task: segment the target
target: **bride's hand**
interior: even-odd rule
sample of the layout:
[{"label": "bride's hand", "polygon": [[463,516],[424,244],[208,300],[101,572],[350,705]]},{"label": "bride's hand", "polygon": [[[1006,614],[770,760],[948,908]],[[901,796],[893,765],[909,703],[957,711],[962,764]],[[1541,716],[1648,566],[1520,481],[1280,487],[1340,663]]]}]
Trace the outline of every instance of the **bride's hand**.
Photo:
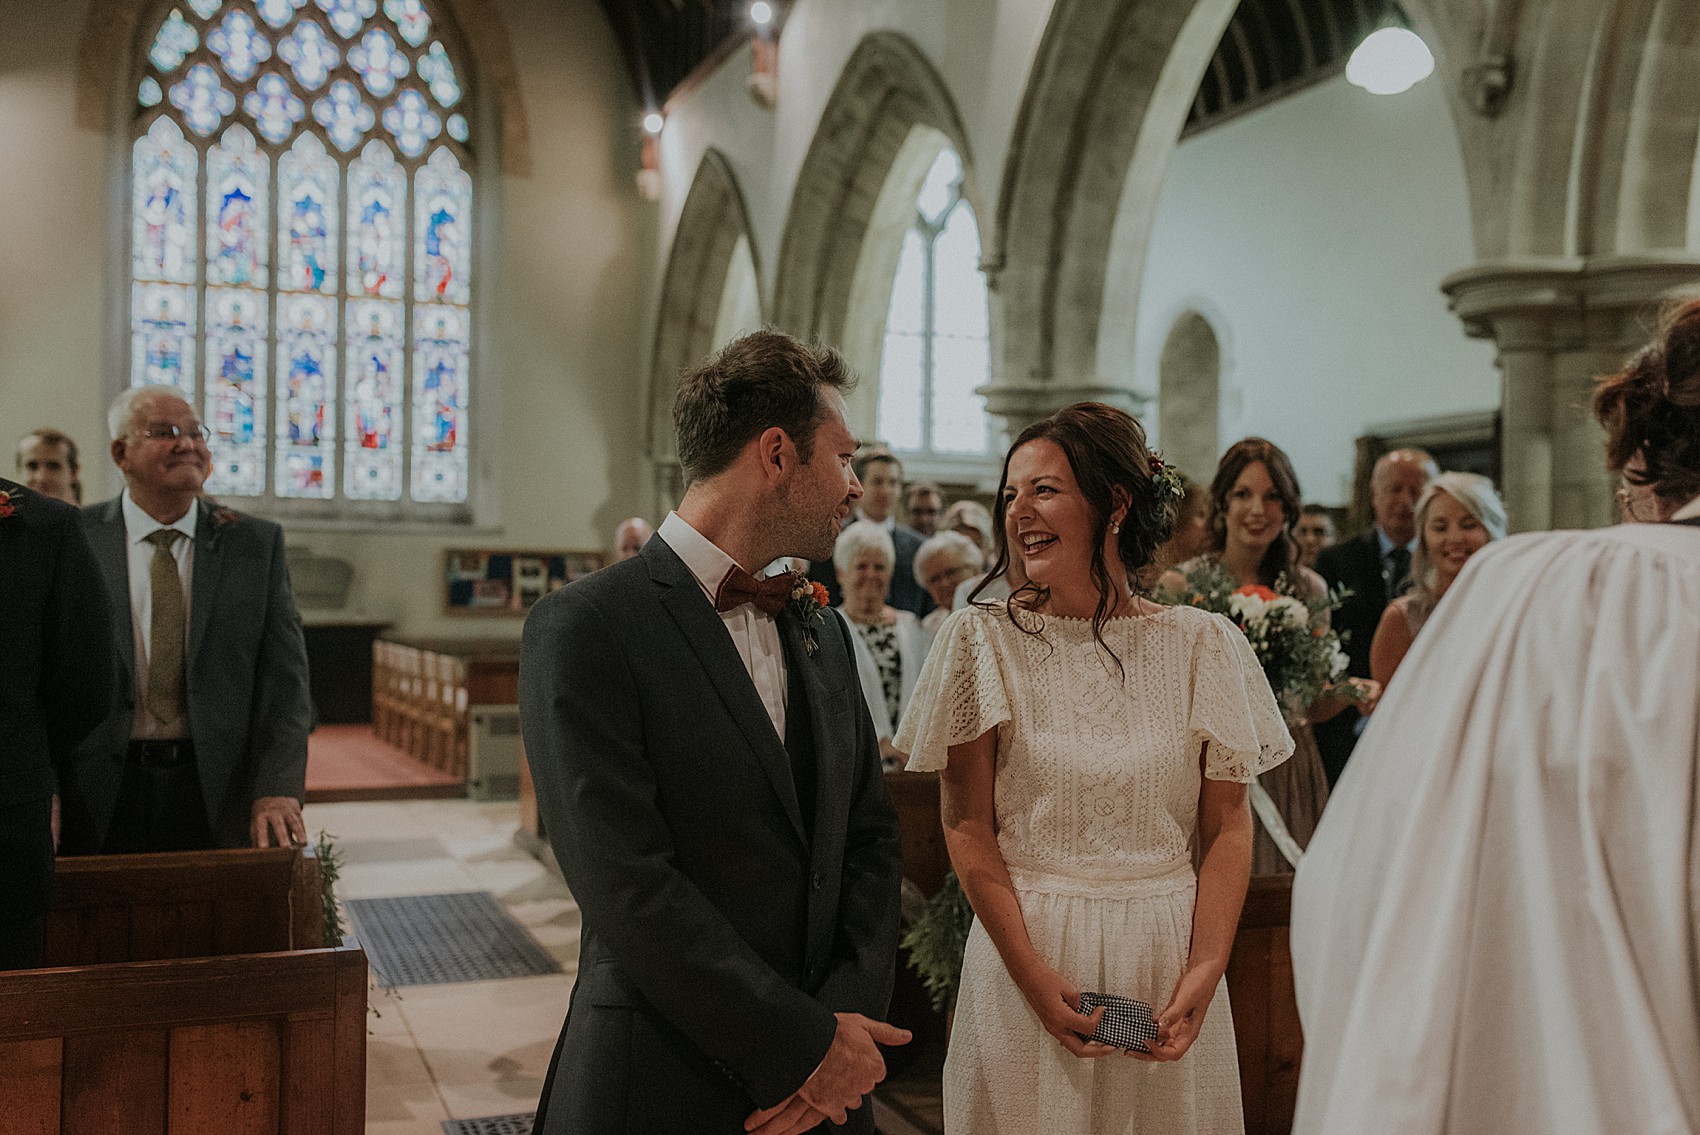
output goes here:
[{"label": "bride's hand", "polygon": [[1096,1031],[1104,1010],[1102,1005],[1086,1015],[1079,1012],[1080,994],[1072,982],[1050,967],[1040,964],[1018,984],[1024,996],[1039,1018],[1046,1031],[1055,1038],[1073,1055],[1083,1058],[1096,1058],[1119,1051],[1112,1046],[1082,1040],[1081,1035],[1090,1035]]},{"label": "bride's hand", "polygon": [[1201,967],[1182,974],[1170,1002],[1156,1017],[1160,1036],[1152,1043],[1149,1055],[1130,1050],[1128,1054],[1136,1059],[1149,1062],[1172,1062],[1184,1056],[1198,1035],[1221,975]]}]

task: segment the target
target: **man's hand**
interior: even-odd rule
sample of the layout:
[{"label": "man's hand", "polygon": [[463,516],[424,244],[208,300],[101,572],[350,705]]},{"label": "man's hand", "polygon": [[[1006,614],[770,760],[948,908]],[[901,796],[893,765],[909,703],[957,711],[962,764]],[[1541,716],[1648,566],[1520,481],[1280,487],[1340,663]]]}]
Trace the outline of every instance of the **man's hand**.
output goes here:
[{"label": "man's hand", "polygon": [[[865,1095],[884,1078],[886,1069],[877,1044],[898,1045],[910,1042],[911,1032],[853,1013],[836,1013],[837,1031],[821,1064],[791,1099],[764,1113],[759,1111],[746,1120],[746,1130],[755,1135],[795,1135],[817,1125],[823,1118],[839,1125],[846,1121],[848,1111],[860,1106]],[[773,1114],[764,1124],[756,1122],[762,1114]]]},{"label": "man's hand", "polygon": [[269,796],[256,799],[253,804],[250,832],[253,846],[261,848],[274,846],[285,847],[304,845],[307,841],[305,826],[300,800],[289,796]]}]

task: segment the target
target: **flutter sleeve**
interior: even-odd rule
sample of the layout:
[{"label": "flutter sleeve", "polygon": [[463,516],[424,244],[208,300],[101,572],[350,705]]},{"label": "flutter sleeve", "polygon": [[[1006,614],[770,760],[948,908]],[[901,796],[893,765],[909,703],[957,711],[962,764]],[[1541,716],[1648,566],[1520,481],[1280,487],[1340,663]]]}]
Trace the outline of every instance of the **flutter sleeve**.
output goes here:
[{"label": "flutter sleeve", "polygon": [[1189,727],[1195,743],[1205,743],[1204,774],[1209,779],[1247,782],[1291,757],[1295,747],[1269,684],[1244,634],[1228,618],[1210,613],[1195,646]]},{"label": "flutter sleeve", "polygon": [[949,746],[972,741],[1012,717],[1002,672],[985,623],[999,614],[970,606],[952,614],[940,629],[929,652],[893,744],[898,751],[909,754],[908,771],[936,771],[947,767]]}]

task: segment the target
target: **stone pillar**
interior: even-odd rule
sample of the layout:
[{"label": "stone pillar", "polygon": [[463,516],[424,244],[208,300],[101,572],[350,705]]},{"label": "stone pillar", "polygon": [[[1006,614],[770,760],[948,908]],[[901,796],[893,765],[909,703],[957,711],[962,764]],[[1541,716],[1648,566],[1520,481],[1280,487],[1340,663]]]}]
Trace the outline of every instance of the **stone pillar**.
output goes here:
[{"label": "stone pillar", "polygon": [[1589,411],[1595,376],[1618,370],[1626,359],[1652,337],[1663,304],[1700,288],[1700,257],[1679,254],[1659,257],[1533,258],[1480,263],[1449,276],[1441,285],[1470,336],[1495,340],[1502,377],[1502,461],[1505,501],[1513,531],[1598,527],[1614,521],[1614,478],[1605,470],[1603,434]]},{"label": "stone pillar", "polygon": [[1000,421],[1006,443],[1028,426],[1067,406],[1084,401],[1102,402],[1123,409],[1137,417],[1147,410],[1150,400],[1146,395],[1120,387],[1098,384],[1080,384],[1060,385],[1041,382],[1020,385],[995,382],[975,391],[986,399],[986,411]]}]

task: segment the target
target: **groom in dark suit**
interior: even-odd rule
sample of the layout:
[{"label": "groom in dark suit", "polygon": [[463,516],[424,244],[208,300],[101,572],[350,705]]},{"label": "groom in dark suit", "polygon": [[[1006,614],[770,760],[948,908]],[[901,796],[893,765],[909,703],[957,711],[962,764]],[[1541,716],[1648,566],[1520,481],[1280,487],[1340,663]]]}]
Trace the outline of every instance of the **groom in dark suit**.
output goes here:
[{"label": "groom in dark suit", "polygon": [[303,633],[289,585],[281,530],[276,524],[211,505],[200,493],[212,466],[204,429],[179,391],[151,385],[124,391],[110,410],[111,452],[127,483],[121,497],[85,508],[85,527],[103,573],[119,645],[120,697],[112,713],[82,746],[65,801],[65,850],[76,853],[187,850],[213,847],[284,846],[305,841],[302,801],[312,716]]},{"label": "groom in dark suit", "polygon": [[538,1110],[538,1135],[671,1132],[792,1135],[834,1122],[871,1133],[863,1098],[885,1074],[877,1044],[906,1043],[909,1034],[881,1022],[891,990],[898,927],[899,839],[845,626],[835,611],[815,607],[797,576],[754,577],[779,556],[829,559],[840,526],[860,494],[842,394],[854,381],[837,353],[764,331],[739,339],[683,377],[673,412],[689,491],[638,556],[575,582],[537,603],[526,621],[521,670],[521,708],[525,745],[547,831],[584,921],[578,981]]}]

